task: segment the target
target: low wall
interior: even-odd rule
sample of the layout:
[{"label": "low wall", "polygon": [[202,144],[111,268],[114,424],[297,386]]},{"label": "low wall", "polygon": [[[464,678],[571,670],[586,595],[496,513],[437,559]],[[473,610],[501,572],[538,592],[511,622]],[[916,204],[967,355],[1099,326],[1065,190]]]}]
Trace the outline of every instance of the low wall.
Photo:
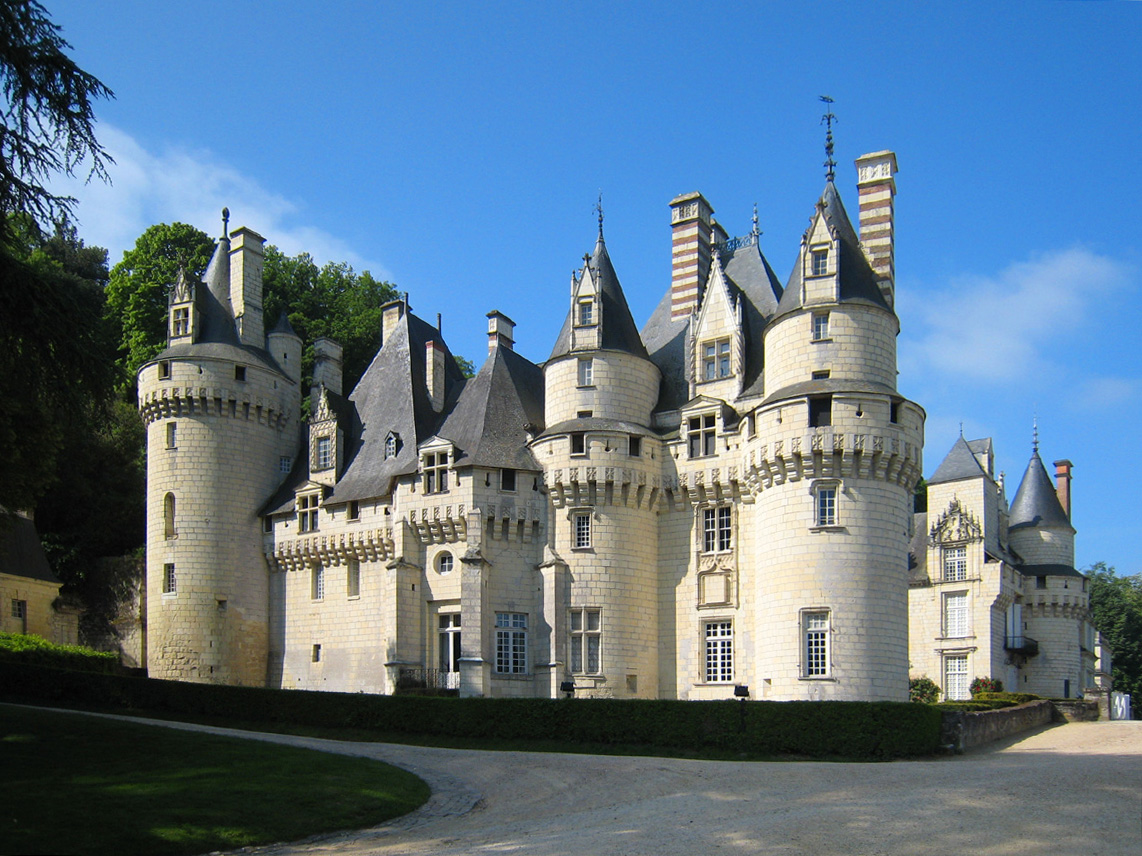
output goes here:
[{"label": "low wall", "polygon": [[1075,699],[1057,699],[1052,702],[1056,713],[1056,721],[1076,722],[1097,720],[1101,717],[1097,700]]},{"label": "low wall", "polygon": [[968,749],[1048,724],[1055,719],[1055,708],[1051,701],[1039,700],[1008,708],[988,711],[966,712],[953,711],[944,713],[941,734],[941,744],[960,755]]}]

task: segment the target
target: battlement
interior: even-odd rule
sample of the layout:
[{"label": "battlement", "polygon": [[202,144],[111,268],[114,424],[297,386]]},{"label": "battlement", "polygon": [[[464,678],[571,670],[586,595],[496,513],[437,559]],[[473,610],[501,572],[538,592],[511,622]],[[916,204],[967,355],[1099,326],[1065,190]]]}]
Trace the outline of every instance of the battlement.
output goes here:
[{"label": "battlement", "polygon": [[276,431],[284,429],[290,420],[290,415],[280,409],[282,403],[246,392],[222,388],[192,387],[163,387],[141,393],[139,408],[144,423],[149,425],[157,420],[190,416],[241,419],[261,424]]},{"label": "battlement", "polygon": [[908,491],[912,491],[922,474],[922,447],[902,436],[904,431],[888,433],[848,433],[827,428],[794,433],[755,445],[747,451],[744,465],[745,481],[755,493],[790,482],[816,478],[859,478],[880,480],[896,484]]}]

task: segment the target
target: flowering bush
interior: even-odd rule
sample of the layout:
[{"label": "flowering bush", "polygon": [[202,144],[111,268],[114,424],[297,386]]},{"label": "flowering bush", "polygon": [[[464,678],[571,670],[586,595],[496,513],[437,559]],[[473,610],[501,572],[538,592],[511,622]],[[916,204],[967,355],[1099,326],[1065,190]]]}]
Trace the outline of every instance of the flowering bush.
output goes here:
[{"label": "flowering bush", "polygon": [[909,689],[910,701],[925,704],[934,704],[939,700],[940,692],[940,688],[933,680],[926,676],[911,679],[909,683]]},{"label": "flowering bush", "polygon": [[973,698],[978,694],[984,692],[1002,692],[1003,688],[1002,681],[988,677],[976,677],[970,685],[970,693]]}]

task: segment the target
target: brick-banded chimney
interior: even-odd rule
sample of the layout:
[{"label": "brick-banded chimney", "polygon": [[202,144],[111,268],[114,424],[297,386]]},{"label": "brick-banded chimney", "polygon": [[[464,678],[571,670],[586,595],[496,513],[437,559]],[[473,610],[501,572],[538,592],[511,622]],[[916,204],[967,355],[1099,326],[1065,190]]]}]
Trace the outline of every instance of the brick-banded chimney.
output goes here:
[{"label": "brick-banded chimney", "polygon": [[713,210],[708,201],[698,192],[680,195],[671,201],[672,243],[672,265],[671,314],[673,319],[687,317],[697,310],[710,268],[713,228]]},{"label": "brick-banded chimney", "polygon": [[1068,460],[1064,459],[1053,462],[1056,469],[1056,495],[1069,521],[1071,517],[1071,485],[1073,464]]},{"label": "brick-banded chimney", "polygon": [[890,151],[882,151],[861,156],[855,162],[858,172],[859,218],[860,239],[866,256],[878,278],[880,289],[890,307],[894,305],[894,199],[896,190],[894,177],[897,171],[896,155]]},{"label": "brick-banded chimney", "polygon": [[492,353],[498,345],[512,351],[514,344],[514,329],[515,323],[507,316],[497,310],[493,310],[487,314],[488,320],[488,353]]}]

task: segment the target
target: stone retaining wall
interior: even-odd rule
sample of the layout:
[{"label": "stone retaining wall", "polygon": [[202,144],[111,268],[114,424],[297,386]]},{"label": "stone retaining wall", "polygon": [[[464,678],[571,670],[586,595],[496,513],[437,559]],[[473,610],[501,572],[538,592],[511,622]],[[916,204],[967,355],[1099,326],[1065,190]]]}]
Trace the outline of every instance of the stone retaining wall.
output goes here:
[{"label": "stone retaining wall", "polygon": [[944,712],[940,743],[960,755],[968,749],[1048,724],[1055,719],[1055,707],[1051,701],[1039,700],[1013,707],[989,711],[967,712]]}]

